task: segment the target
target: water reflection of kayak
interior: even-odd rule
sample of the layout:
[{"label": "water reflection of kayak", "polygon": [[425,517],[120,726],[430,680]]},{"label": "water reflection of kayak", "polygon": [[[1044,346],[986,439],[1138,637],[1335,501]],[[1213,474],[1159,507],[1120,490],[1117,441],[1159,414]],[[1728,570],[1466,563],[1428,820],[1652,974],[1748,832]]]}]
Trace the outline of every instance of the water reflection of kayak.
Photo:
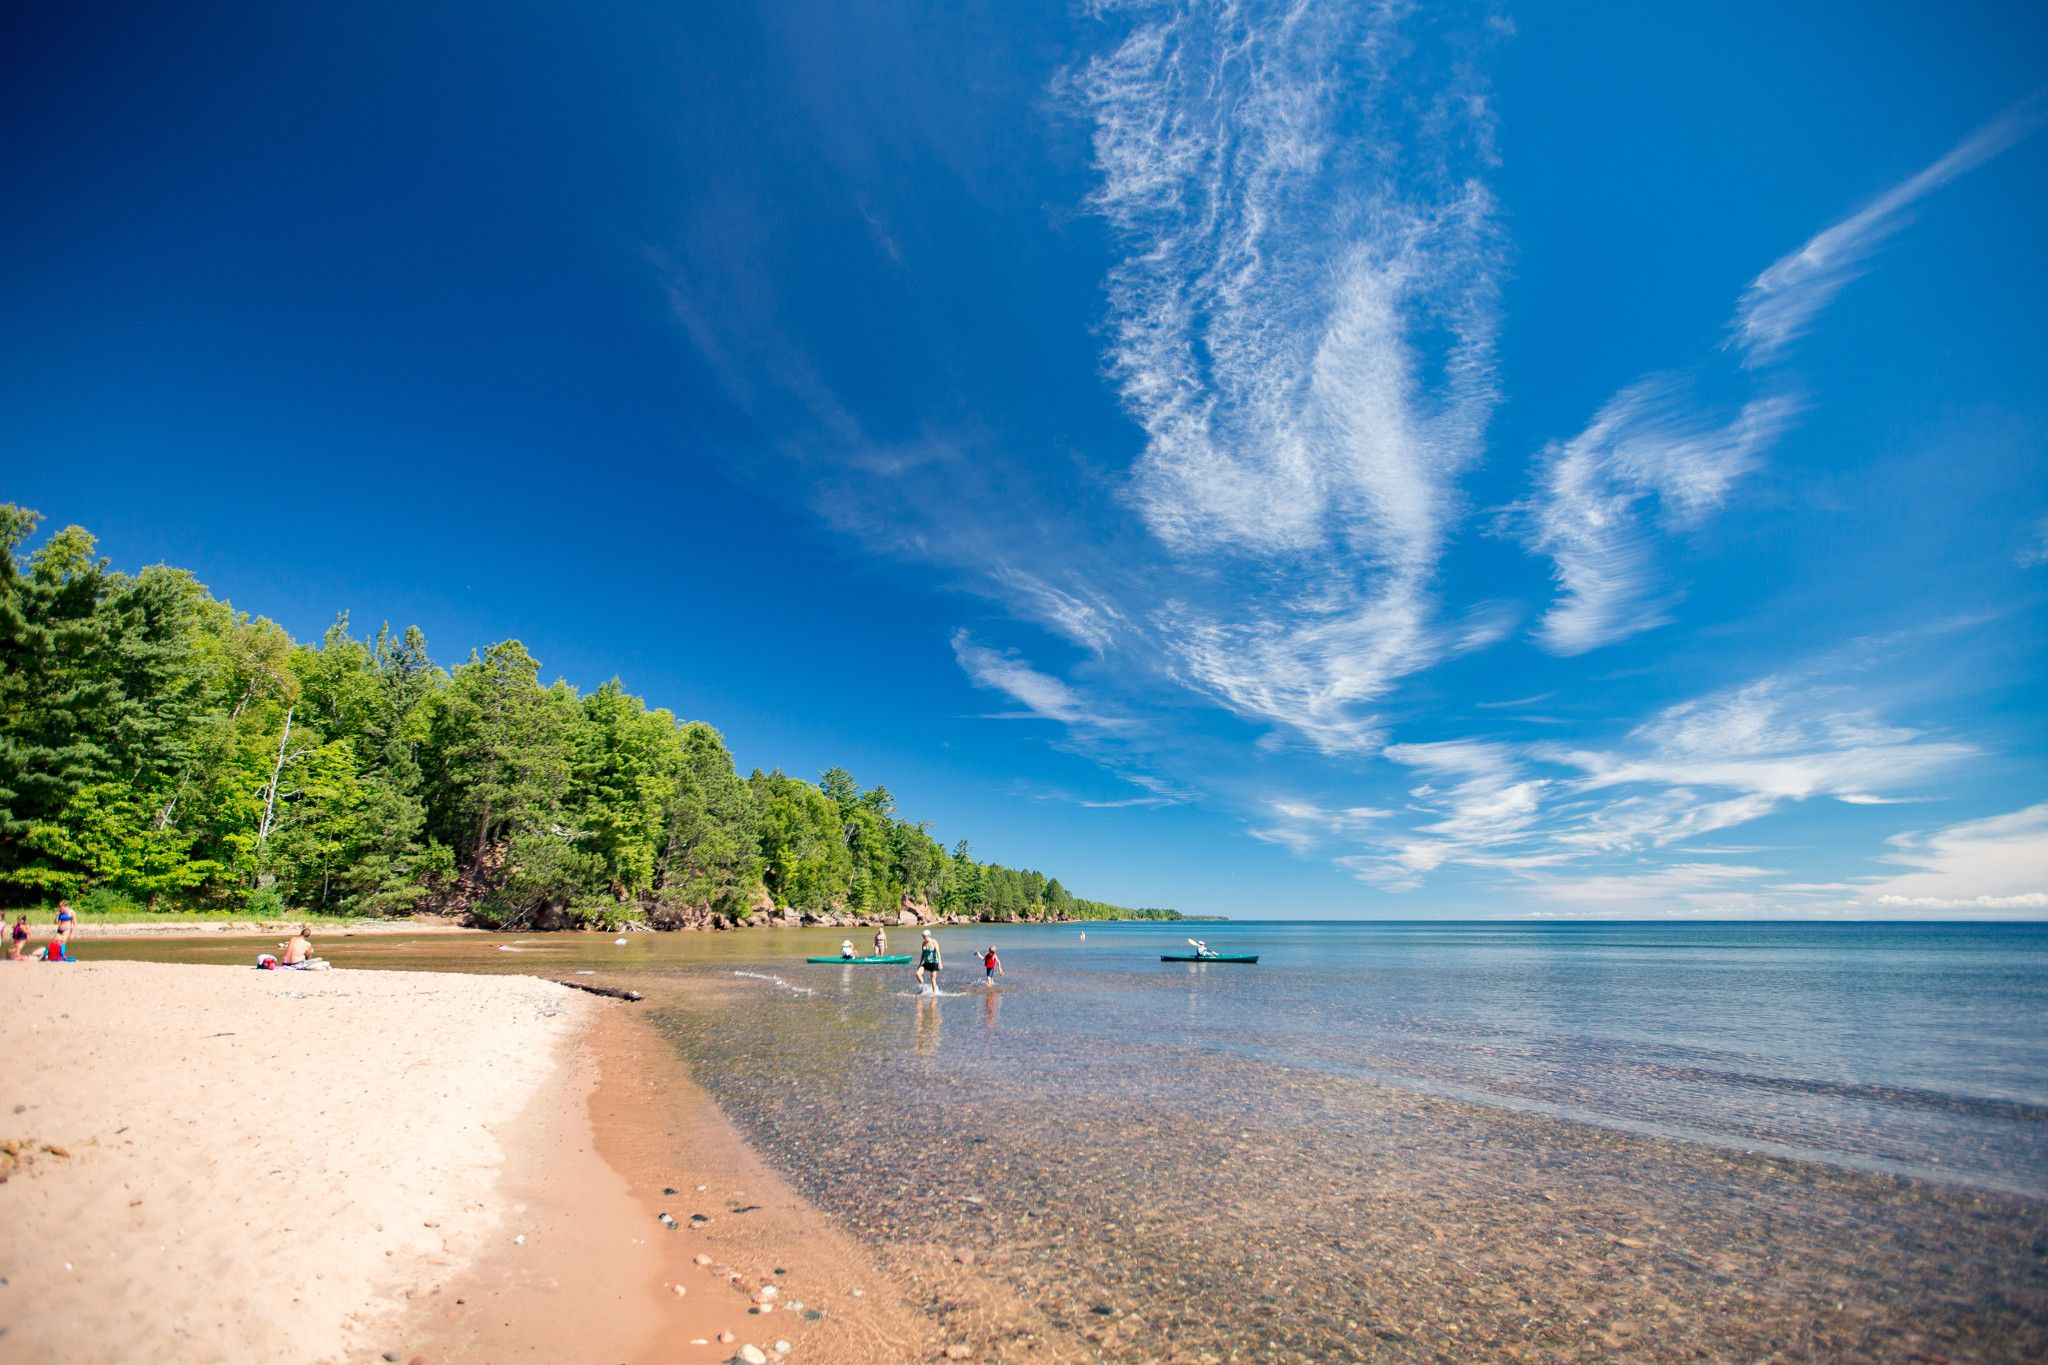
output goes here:
[{"label": "water reflection of kayak", "polygon": [[835,955],[829,956],[810,957],[806,959],[807,963],[854,965],[904,965],[913,961],[909,954],[897,955],[844,957]]},{"label": "water reflection of kayak", "polygon": [[1166,954],[1161,956],[1162,962],[1211,962],[1256,964],[1259,960],[1259,954],[1219,954],[1199,955],[1191,954]]}]

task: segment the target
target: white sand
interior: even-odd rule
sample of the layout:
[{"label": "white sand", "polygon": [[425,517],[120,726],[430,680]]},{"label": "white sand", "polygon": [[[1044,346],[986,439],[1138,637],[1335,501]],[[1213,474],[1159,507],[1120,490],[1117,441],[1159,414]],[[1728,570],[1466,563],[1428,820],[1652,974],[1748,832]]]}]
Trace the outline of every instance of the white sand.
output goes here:
[{"label": "white sand", "polygon": [[491,1130],[512,1121],[570,1055],[568,1046],[595,1000],[534,978],[391,972],[271,973],[242,968],[112,962],[62,966],[0,963],[0,1010],[7,1029],[0,1061],[0,1138],[64,1148],[69,1157],[39,1154],[0,1187],[0,1359],[11,1361],[311,1361],[364,1357],[415,1287],[517,1232],[517,1214],[493,1196],[502,1156]]}]

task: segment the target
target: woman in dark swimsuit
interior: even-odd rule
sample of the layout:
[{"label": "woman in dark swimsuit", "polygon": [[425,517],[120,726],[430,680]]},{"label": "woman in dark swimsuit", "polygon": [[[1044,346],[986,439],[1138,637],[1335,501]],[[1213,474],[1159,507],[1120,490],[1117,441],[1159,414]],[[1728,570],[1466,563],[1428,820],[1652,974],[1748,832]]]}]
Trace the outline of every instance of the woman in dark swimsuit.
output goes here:
[{"label": "woman in dark swimsuit", "polygon": [[920,993],[927,989],[926,974],[929,973],[929,990],[932,995],[939,994],[939,974],[942,968],[942,960],[940,950],[930,930],[924,930],[916,970]]}]

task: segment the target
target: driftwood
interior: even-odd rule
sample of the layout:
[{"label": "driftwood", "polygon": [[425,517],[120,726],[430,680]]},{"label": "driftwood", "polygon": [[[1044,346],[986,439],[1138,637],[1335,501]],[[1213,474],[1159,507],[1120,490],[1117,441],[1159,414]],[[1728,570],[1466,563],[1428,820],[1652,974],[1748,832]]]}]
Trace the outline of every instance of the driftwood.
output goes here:
[{"label": "driftwood", "polygon": [[610,987],[567,981],[556,981],[557,984],[605,997],[632,1002],[642,1001],[643,997],[640,992]]}]

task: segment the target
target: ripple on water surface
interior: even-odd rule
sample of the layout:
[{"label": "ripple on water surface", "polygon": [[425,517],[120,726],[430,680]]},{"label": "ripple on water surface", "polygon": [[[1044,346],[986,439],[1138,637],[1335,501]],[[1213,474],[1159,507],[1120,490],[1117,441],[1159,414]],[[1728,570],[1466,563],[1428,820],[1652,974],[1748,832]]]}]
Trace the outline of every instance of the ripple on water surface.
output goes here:
[{"label": "ripple on water surface", "polygon": [[[2024,1099],[1863,1082],[1777,1078],[1725,1038],[1594,1041],[1582,1066],[1533,1037],[1525,1019],[1439,1018],[1422,1046],[1372,1022],[1392,1004],[1276,973],[1162,967],[1134,953],[1081,962],[1026,939],[1002,949],[1013,976],[939,1001],[904,998],[905,979],[820,966],[807,999],[724,973],[695,972],[658,1015],[702,1082],[805,1192],[880,1245],[950,1331],[992,1357],[1226,1358],[1641,1355],[2036,1358],[2048,1347],[2043,1204],[1992,1179],[1948,1185],[1853,1168],[1864,1157],[1922,1161],[1945,1123],[1960,1135],[1992,1133],[1982,1166],[2026,1180],[2039,1152],[2005,1130],[2039,1128],[2040,1108]],[[1539,1076],[1482,1105],[1451,1098],[1549,1054]],[[1833,1143],[1833,1165],[1743,1150],[1745,1126],[1769,1150]],[[1546,1109],[1599,1112],[1607,1126],[1561,1120]],[[1665,1127],[1698,1130],[1711,1142],[1678,1141]]]}]

